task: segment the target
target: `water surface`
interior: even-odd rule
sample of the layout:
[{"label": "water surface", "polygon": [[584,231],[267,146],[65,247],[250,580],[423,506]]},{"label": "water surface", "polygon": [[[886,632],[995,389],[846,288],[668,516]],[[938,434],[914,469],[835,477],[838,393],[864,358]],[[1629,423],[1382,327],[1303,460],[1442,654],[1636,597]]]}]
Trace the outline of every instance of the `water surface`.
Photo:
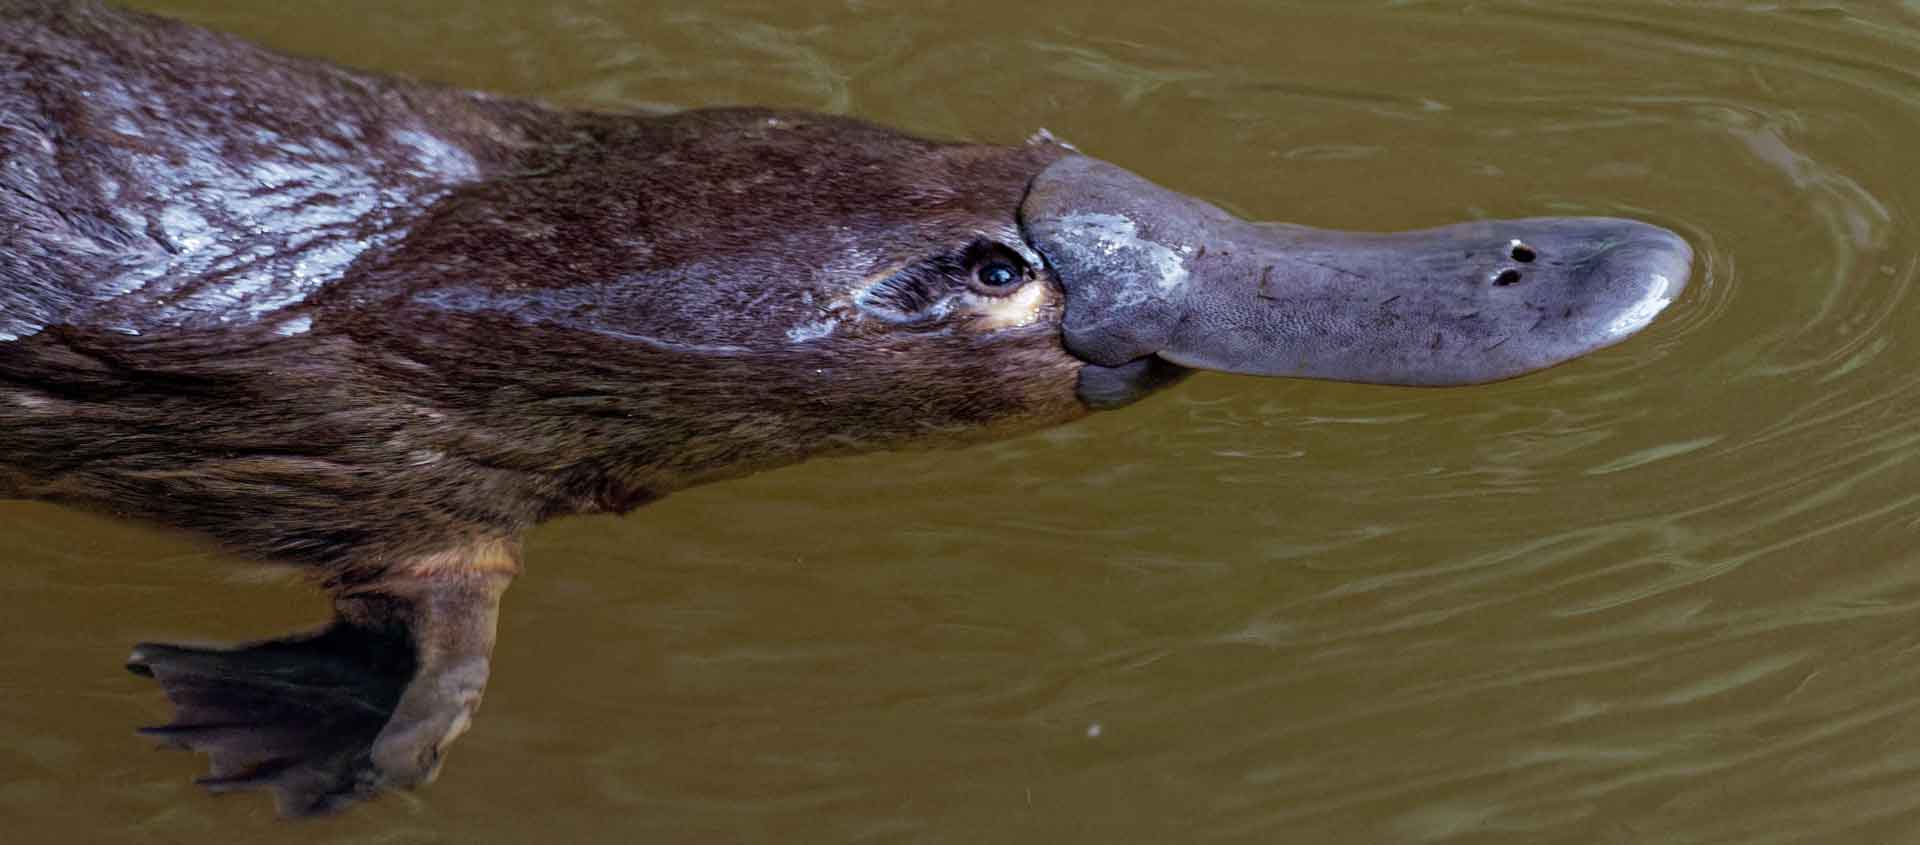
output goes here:
[{"label": "water surface", "polygon": [[1920,839],[1920,350],[1910,328],[1920,316],[1920,5],[1909,3],[1164,3],[1069,0],[1047,3],[452,2],[292,4],[147,0],[168,13],[352,64],[596,107],[754,103],[851,113],[934,135],[1013,142],[1043,126],[1106,159],[1249,215],[1331,227],[1402,230],[1491,215],[1633,215],[1686,233],[1700,254],[1690,291],[1638,339],[1550,372],[1486,388],[1433,391],[1201,376],[1143,406],[977,450],[826,461],[677,495],[627,518],[559,521],[530,538],[528,573],[509,595],[486,709],[434,787],[313,824],[279,826],[264,796],[206,797],[190,784],[200,759],[147,752],[130,727],[166,717],[157,689],[117,668],[136,639],[251,639],[322,620],[323,599],[167,533],[36,505],[0,502],[0,817],[10,841],[629,842],[1864,842]]}]

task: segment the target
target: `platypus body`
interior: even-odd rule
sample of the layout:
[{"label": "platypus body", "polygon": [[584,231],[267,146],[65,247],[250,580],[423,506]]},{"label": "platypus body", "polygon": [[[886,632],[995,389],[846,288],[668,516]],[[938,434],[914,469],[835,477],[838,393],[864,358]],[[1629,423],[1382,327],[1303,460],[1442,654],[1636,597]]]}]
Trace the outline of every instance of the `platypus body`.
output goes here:
[{"label": "platypus body", "polygon": [[1005,437],[1129,403],[1197,369],[1414,385],[1491,382],[1557,363],[1630,336],[1680,293],[1692,259],[1684,241],[1647,223],[1599,218],[1486,221],[1400,234],[1352,234],[1242,221],[1042,135],[1015,146],[933,142],[848,118],[753,108],[626,115],[578,111],[336,68],[182,24],[87,3],[0,0],[0,497],[48,499],[194,530],[245,556],[302,566],[335,597],[337,619],[321,631],[221,650],[141,645],[129,666],[160,681],[179,714],[153,735],[211,754],[216,788],[272,787],[287,813],[316,812],[433,776],[446,745],[465,728],[485,686],[499,594],[519,568],[518,536],[539,521],[570,514],[625,511],[678,489],[824,455]]}]

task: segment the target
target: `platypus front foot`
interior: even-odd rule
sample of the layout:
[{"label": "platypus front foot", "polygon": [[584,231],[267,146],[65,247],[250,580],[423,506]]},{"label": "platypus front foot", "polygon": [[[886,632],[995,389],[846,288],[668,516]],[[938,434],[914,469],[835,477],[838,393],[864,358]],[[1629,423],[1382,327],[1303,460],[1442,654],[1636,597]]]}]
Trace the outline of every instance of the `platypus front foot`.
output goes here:
[{"label": "platypus front foot", "polygon": [[207,753],[211,772],[197,781],[215,792],[270,789],[282,815],[300,816],[334,812],[388,788],[412,788],[434,780],[449,746],[468,727],[482,697],[488,676],[499,598],[512,574],[469,570],[425,572],[382,579],[376,587],[355,589],[336,598],[336,622],[317,632],[225,648],[200,648],[155,644],[138,645],[127,663],[130,670],[157,680],[177,712],[171,724],[141,730],[168,746]]},{"label": "platypus front foot", "polygon": [[224,648],[203,648],[147,643],[136,646],[126,665],[132,672],[154,678],[176,710],[172,723],[139,731],[169,747],[202,752],[210,757],[210,772],[196,781],[216,793],[264,788],[273,791],[281,814],[295,816],[332,812],[377,793],[384,780],[368,755],[413,674],[411,651],[403,632],[369,631],[338,622],[318,632]]}]

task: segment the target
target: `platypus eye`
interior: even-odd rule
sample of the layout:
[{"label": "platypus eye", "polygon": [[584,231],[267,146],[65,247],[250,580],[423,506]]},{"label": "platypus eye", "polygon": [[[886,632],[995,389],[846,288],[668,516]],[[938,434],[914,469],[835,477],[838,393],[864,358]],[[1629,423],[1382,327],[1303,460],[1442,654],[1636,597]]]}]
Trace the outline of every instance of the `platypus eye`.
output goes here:
[{"label": "platypus eye", "polygon": [[965,257],[966,263],[971,269],[970,284],[978,292],[995,296],[1007,294],[1029,279],[1027,263],[1017,254],[1002,245],[983,240],[969,247]]},{"label": "platypus eye", "polygon": [[990,287],[997,288],[1005,287],[1016,283],[1021,280],[1022,274],[1008,261],[996,259],[980,267],[976,273],[976,277],[980,283]]}]

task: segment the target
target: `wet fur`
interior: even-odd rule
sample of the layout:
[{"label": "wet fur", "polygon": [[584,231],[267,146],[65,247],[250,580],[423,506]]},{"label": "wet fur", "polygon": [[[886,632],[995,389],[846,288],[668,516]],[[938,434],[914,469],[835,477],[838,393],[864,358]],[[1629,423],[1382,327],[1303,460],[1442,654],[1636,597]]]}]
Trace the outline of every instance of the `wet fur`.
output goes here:
[{"label": "wet fur", "polygon": [[[98,5],[0,1],[0,319],[19,339],[0,341],[0,495],[67,502],[198,531],[247,556],[303,564],[337,588],[379,580],[393,563],[510,538],[539,521],[572,513],[623,512],[674,490],[821,455],[996,437],[1071,419],[1087,410],[1073,392],[1080,365],[1059,346],[1057,291],[1034,324],[988,331],[963,310],[917,322],[883,320],[854,301],[856,285],[911,279],[912,267],[947,260],[983,237],[1018,237],[1017,210],[1031,176],[1065,151],[1050,144],[1008,147],[932,143],[848,119],[757,110],[698,111],[669,116],[589,114],[362,74],[268,52],[224,36]],[[178,207],[190,205],[210,243],[180,243]],[[828,325],[826,337],[793,339],[791,330]]]}]

